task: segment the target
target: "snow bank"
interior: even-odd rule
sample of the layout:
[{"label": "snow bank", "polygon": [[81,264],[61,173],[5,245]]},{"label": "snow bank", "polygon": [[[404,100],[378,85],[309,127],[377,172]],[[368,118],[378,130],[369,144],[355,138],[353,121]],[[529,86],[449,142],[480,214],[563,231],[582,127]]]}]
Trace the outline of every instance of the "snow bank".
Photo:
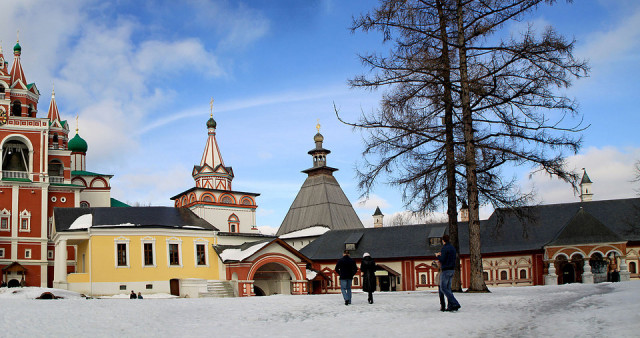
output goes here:
[{"label": "snow bank", "polygon": [[92,214],[84,214],[86,215],[82,215],[75,220],[70,226],[69,229],[72,230],[82,229],[86,229],[92,226]]},{"label": "snow bank", "polygon": [[45,292],[51,292],[54,296],[61,297],[65,299],[79,299],[84,298],[82,295],[76,292],[65,290],[49,288],[29,287],[8,288],[4,287],[5,288],[0,288],[0,299],[35,299],[40,296]]}]

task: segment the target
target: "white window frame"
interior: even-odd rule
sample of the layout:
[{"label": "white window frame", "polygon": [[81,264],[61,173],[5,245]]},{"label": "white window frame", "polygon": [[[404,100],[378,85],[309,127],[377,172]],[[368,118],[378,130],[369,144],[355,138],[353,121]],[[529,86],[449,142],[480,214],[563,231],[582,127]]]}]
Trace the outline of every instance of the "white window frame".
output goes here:
[{"label": "white window frame", "polygon": [[[116,269],[123,268],[130,268],[130,241],[128,238],[124,237],[119,237],[114,240],[114,256],[115,260],[114,264]],[[125,244],[126,264],[127,265],[119,265],[118,262],[118,244]]]},{"label": "white window frame", "polygon": [[[141,264],[143,268],[157,267],[157,259],[155,238],[151,237],[144,237],[141,241]],[[145,244],[151,244],[152,246],[152,257],[153,263],[150,265],[146,265],[145,262],[145,249],[144,251]]]},{"label": "white window frame", "polygon": [[[166,241],[167,263],[168,267],[177,267],[181,268],[183,267],[182,246],[182,240],[174,237],[166,240]],[[175,265],[171,265],[170,254],[170,244],[177,244],[178,246],[178,256],[179,264]]]},{"label": "white window frame", "polygon": [[[19,228],[19,232],[30,232],[30,221],[31,213],[29,212],[25,209],[20,213]],[[23,229],[23,221],[26,221],[27,223],[26,229]]]},{"label": "white window frame", "polygon": [[0,258],[4,258],[5,254],[5,248],[0,248]]},{"label": "white window frame", "polygon": [[[0,213],[0,231],[4,231],[8,232],[11,231],[11,214],[7,209],[3,209]],[[7,226],[6,228],[2,228],[1,225],[1,221],[3,220],[6,219],[7,221]]]},{"label": "white window frame", "polygon": [[25,259],[31,259],[32,257],[32,249],[25,249],[24,255],[25,257]]},{"label": "white window frame", "polygon": [[49,260],[54,259],[54,250],[48,250],[48,258]]},{"label": "white window frame", "polygon": [[[209,267],[209,255],[208,251],[209,241],[202,238],[198,238],[194,240],[194,263],[195,267]],[[198,264],[197,249],[198,244],[199,245],[204,245],[205,263],[206,264],[200,265]]]}]

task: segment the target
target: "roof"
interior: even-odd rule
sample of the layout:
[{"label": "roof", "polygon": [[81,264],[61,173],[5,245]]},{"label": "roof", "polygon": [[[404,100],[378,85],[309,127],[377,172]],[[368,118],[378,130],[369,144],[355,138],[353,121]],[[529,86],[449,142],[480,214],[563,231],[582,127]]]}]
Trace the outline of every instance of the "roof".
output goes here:
[{"label": "roof", "polygon": [[131,206],[127,204],[114,198],[110,198],[110,206],[113,207],[129,207]]},{"label": "roof", "polygon": [[87,142],[76,133],[76,134],[72,139],[68,141],[68,149],[73,152],[77,152],[86,153],[88,149],[88,147]]},{"label": "roof", "polygon": [[373,215],[374,216],[378,216],[383,215],[379,207],[376,207],[376,209]]},{"label": "roof", "polygon": [[71,174],[73,176],[100,176],[113,177],[113,175],[106,174],[102,174],[88,171],[72,171]]},{"label": "roof", "polygon": [[581,180],[581,184],[586,183],[592,183],[592,182],[587,174],[586,170],[585,170]]},{"label": "roof", "polygon": [[241,262],[249,258],[266,247],[275,243],[279,245],[301,259],[302,260],[307,263],[311,263],[311,260],[302,254],[284,241],[278,238],[272,238],[259,241],[246,242],[240,245],[214,245],[214,249],[224,263]]},{"label": "roof", "polygon": [[546,245],[551,246],[559,246],[577,244],[610,243],[623,242],[622,238],[604,225],[604,224],[587,212],[581,207],[574,216],[565,226],[551,242]]},{"label": "roof", "polygon": [[[511,252],[540,251],[547,245],[562,245],[628,241],[640,241],[640,198],[569,203],[535,206],[522,208],[531,218],[522,222],[514,213],[500,209],[496,210],[488,220],[481,221],[482,254]],[[352,254],[355,258],[368,251],[375,259],[386,258],[419,257],[434,256],[441,246],[430,246],[428,238],[440,237],[447,232],[447,223],[437,223],[390,227],[329,231],[299,251],[313,260],[329,260],[338,259],[345,248],[345,242],[355,233],[363,234]],[[468,222],[458,222],[460,253],[464,255],[468,254]]]},{"label": "roof", "polygon": [[189,193],[195,190],[209,191],[211,192],[232,193],[246,195],[255,197],[260,196],[260,193],[245,192],[230,190],[216,189],[197,187],[193,187],[180,193],[170,198],[170,200],[174,200],[183,196],[184,195]]},{"label": "roof", "polygon": [[219,230],[187,208],[162,207],[138,207],[120,208],[100,207],[98,208],[54,208],[55,227],[57,232],[83,230],[89,227],[110,228],[137,228],[141,227],[162,228],[176,228],[192,230],[212,230],[216,231]]},{"label": "roof", "polygon": [[297,195],[277,232],[278,236],[311,227],[318,226],[325,226],[332,230],[355,229],[364,229],[363,225],[345,194],[336,179],[331,175],[321,174],[323,175],[311,175],[306,179]]}]

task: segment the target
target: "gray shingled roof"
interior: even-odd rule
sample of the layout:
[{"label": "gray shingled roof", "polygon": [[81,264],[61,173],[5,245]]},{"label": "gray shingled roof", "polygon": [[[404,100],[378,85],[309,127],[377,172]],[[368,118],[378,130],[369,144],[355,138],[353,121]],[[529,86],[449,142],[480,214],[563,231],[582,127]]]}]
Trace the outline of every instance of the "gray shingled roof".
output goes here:
[{"label": "gray shingled roof", "polygon": [[624,240],[618,235],[608,228],[593,216],[587,212],[581,207],[571,220],[566,225],[551,242],[546,245],[551,246],[558,246],[582,244],[605,243],[610,243],[623,242]]},{"label": "gray shingled roof", "polygon": [[363,225],[336,179],[332,175],[324,174],[318,175],[310,175],[305,181],[302,186],[277,232],[277,236],[304,229],[314,226],[324,226],[328,227],[332,230],[353,229],[363,229]]},{"label": "gray shingled roof", "polygon": [[186,208],[164,207],[140,207],[118,208],[101,207],[99,208],[54,208],[55,225],[57,232],[68,231],[78,231],[69,229],[72,223],[79,217],[86,214],[92,214],[92,227],[96,226],[107,227],[111,226],[121,228],[123,224],[130,223],[134,225],[128,227],[155,227],[164,228],[164,227],[189,229],[196,230],[219,230],[190,210]]},{"label": "gray shingled roof", "polygon": [[[538,251],[558,238],[564,240],[564,235],[560,236],[563,229],[576,229],[575,237],[569,241],[580,240],[580,224],[583,224],[583,233],[592,228],[600,235],[600,240],[617,242],[622,241],[640,241],[640,198],[614,200],[569,203],[537,206],[524,208],[532,218],[524,223],[514,214],[503,210],[498,210],[487,220],[481,222],[482,254],[513,252]],[[299,251],[313,260],[327,260],[338,259],[345,248],[344,242],[354,233],[363,233],[352,256],[361,257],[364,252],[369,252],[373,257],[382,259],[390,258],[434,256],[440,247],[429,246],[428,238],[444,233],[447,225],[440,223],[392,227],[356,229],[327,232]],[[468,254],[468,223],[458,223],[461,254]],[[569,228],[569,223],[577,213],[583,207],[584,218],[592,220],[584,223],[578,218]],[[594,219],[604,227],[593,226]],[[609,229],[611,233],[607,235],[605,229]],[[573,231],[565,233],[572,236]]]}]

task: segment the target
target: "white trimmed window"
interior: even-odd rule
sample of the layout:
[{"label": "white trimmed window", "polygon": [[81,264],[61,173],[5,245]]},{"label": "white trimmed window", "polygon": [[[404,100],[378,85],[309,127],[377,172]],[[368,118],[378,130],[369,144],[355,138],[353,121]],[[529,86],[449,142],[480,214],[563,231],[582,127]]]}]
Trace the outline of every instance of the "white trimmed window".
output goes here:
[{"label": "white trimmed window", "polygon": [[53,259],[54,257],[54,251],[52,250],[48,250],[48,259]]},{"label": "white trimmed window", "polygon": [[31,214],[25,208],[20,214],[20,226],[19,231],[22,232],[30,232],[30,220]]},{"label": "white trimmed window", "polygon": [[85,201],[81,201],[79,204],[79,207],[83,208],[87,208],[91,206],[90,205],[89,202]]},{"label": "white trimmed window", "polygon": [[30,259],[31,257],[32,250],[30,249],[25,249],[25,257],[26,259]]},{"label": "white trimmed window", "polygon": [[177,238],[171,238],[167,240],[167,262],[170,267],[182,267],[182,252],[181,247],[182,241]]},{"label": "white trimmed window", "polygon": [[10,231],[10,213],[7,209],[3,209],[0,213],[0,231]]},{"label": "white trimmed window", "polygon": [[151,237],[144,237],[141,242],[142,242],[142,267],[156,267],[155,239]]},{"label": "white trimmed window", "polygon": [[208,245],[208,241],[199,237],[198,239],[194,240],[194,249],[195,259],[194,259],[196,267],[209,267],[209,259],[207,249]]},{"label": "white trimmed window", "polygon": [[115,263],[116,268],[130,268],[129,261],[129,239],[124,237],[119,237],[114,240],[115,258]]},{"label": "white trimmed window", "polygon": [[5,250],[4,248],[0,248],[0,258],[4,258],[5,254]]}]

